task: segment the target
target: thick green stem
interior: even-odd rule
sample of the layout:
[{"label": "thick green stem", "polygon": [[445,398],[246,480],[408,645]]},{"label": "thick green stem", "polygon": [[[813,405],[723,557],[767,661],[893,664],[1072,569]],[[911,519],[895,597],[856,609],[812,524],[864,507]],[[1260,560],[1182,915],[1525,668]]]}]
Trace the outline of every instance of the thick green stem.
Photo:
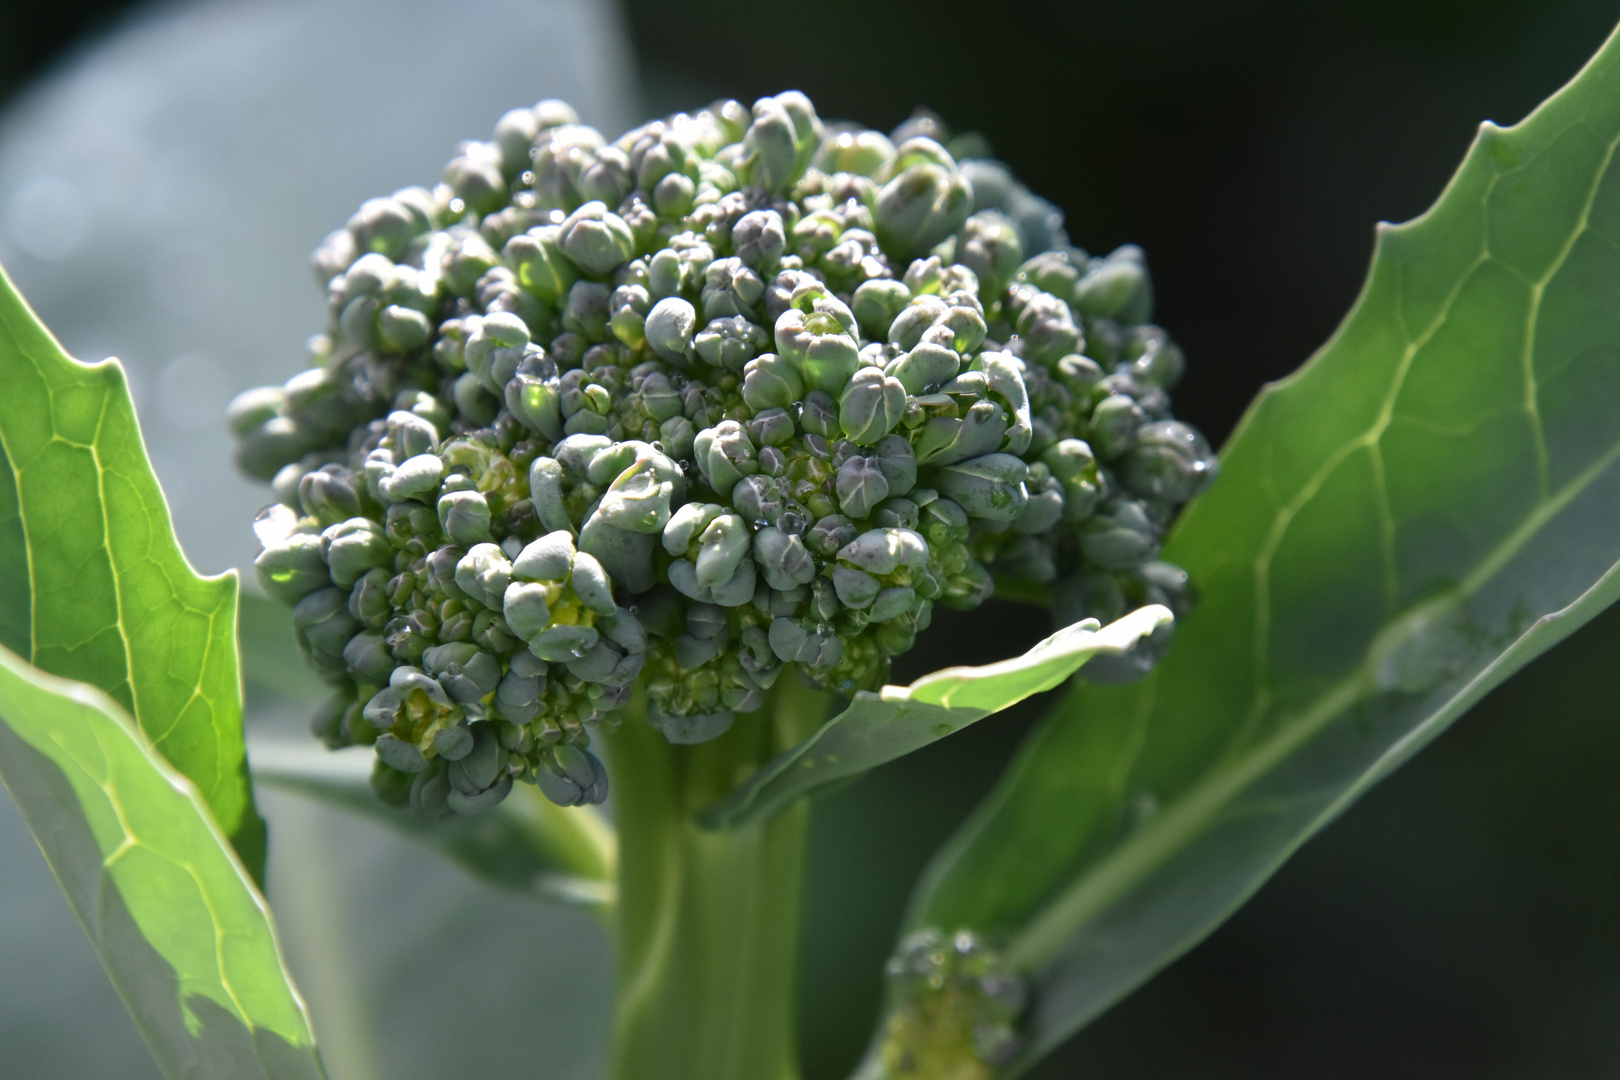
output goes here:
[{"label": "thick green stem", "polygon": [[797,1080],[796,991],[807,808],[802,802],[762,825],[731,831],[706,831],[693,824],[692,812],[718,799],[766,760],[813,729],[825,715],[825,695],[806,691],[792,674],[783,676],[763,712],[741,718],[726,736],[697,746],[673,746],[637,716],[629,716],[609,741],[619,842],[618,958],[611,1078],[624,1080]]}]

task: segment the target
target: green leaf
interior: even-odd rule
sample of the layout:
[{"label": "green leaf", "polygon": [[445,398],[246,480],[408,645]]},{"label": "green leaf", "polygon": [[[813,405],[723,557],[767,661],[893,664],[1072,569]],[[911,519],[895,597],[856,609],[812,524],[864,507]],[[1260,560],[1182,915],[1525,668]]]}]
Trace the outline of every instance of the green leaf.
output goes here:
[{"label": "green leaf", "polygon": [[1259,887],[1296,848],[1508,676],[1620,596],[1620,168],[1620,39],[1612,38],[1577,78],[1511,130],[1485,124],[1459,172],[1431,211],[1403,227],[1381,227],[1369,279],[1345,324],[1302,371],[1261,395],[1224,451],[1221,481],[1185,514],[1164,552],[1202,589],[1202,605],[1179,623],[1175,648],[1151,677],[1131,687],[1079,687],[1032,738],[998,787],[936,859],[915,895],[910,925],[971,926],[1006,941],[1011,959],[1036,978],[1026,1066],[1204,936]]},{"label": "green leaf", "polygon": [[858,691],[848,708],[822,725],[813,735],[773,759],[724,800],[699,814],[699,823],[712,828],[738,828],[766,819],[799,799],[912,752],[1037,693],[1058,687],[1097,652],[1120,653],[1172,620],[1168,609],[1149,605],[1101,628],[1096,620],[1085,620],[1056,632],[1017,658],[979,667],[952,667],[927,675],[907,687],[883,686],[877,693]]},{"label": "green leaf", "polygon": [[121,996],[167,1076],[229,1079],[302,1080],[324,1077],[306,1011],[288,975],[265,902],[195,786],[163,757],[120,705],[97,688],[49,676],[0,646],[0,772]]},{"label": "green leaf", "polygon": [[254,776],[261,783],[305,794],[377,821],[442,854],[474,875],[500,887],[549,901],[605,908],[615,901],[616,842],[612,828],[593,807],[562,808],[550,803],[532,784],[517,784],[502,805],[484,814],[457,817],[442,822],[430,821],[407,809],[382,804],[367,782],[374,757],[369,747],[330,752],[309,743],[256,741],[253,746]]},{"label": "green leaf", "polygon": [[0,644],[47,672],[100,687],[133,715],[159,751],[194,783],[256,877],[262,874],[266,830],[255,809],[245,764],[240,683],[234,637],[237,587],[234,573],[204,579],[193,571],[179,548],[164,499],[147,459],[122,369],[114,360],[85,366],[67,355],[0,272],[0,479]]}]

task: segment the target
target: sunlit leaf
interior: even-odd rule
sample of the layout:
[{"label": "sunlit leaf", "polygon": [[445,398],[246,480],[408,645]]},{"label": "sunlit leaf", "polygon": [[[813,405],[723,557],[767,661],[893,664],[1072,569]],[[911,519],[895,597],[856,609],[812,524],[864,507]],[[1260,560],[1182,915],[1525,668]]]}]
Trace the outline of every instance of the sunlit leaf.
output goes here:
[{"label": "sunlit leaf", "polygon": [[203,579],[192,570],[178,546],[166,504],[146,456],[122,369],[114,360],[86,366],[68,357],[0,270],[0,514],[0,643],[42,670],[99,687],[134,716],[157,749],[199,788],[213,814],[256,876],[262,873],[265,828],[255,809],[245,764],[235,633],[237,584],[234,573]]},{"label": "sunlit leaf", "polygon": [[1103,628],[1091,619],[1059,630],[1019,657],[985,666],[947,668],[924,677],[907,687],[883,686],[877,693],[859,691],[850,705],[798,745],[776,757],[725,800],[701,814],[698,820],[712,827],[740,827],[762,820],[803,797],[899,758],[1031,696],[1059,686],[1096,653],[1123,653],[1156,629],[1171,622],[1171,613],[1163,607],[1149,606],[1138,610]]},{"label": "sunlit leaf", "polygon": [[266,903],[194,785],[163,757],[118,703],[96,688],[47,675],[0,647],[0,774],[165,1075],[223,1080],[309,1080],[323,1076],[307,1013],[287,973]]},{"label": "sunlit leaf", "polygon": [[1380,229],[1372,271],[1356,306],[1329,344],[1297,375],[1263,393],[1223,453],[1222,480],[1185,514],[1164,555],[1187,569],[1203,593],[1200,608],[1180,622],[1172,655],[1137,686],[1077,688],[1030,741],[999,786],[936,860],[914,899],[911,925],[972,926],[1006,943],[1011,959],[1036,979],[1025,1066],[1204,936],[1249,896],[1307,838],[1443,730],[1483,694],[1620,596],[1620,168],[1620,44],[1613,38],[1583,72],[1521,124],[1506,130],[1487,124],[1438,204],[1413,223]]}]

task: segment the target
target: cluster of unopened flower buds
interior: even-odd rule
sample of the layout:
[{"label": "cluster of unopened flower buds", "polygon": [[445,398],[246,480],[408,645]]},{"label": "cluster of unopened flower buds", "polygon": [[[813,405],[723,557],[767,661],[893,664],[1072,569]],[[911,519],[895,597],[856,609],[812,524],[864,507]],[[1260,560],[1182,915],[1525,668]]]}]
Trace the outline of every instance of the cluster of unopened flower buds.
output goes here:
[{"label": "cluster of unopened flower buds", "polygon": [[1214,476],[1215,458],[1198,432],[1170,418],[1166,390],[1181,373],[1181,352],[1149,319],[1152,288],[1137,248],[1096,259],[1069,245],[1058,213],[990,160],[955,160],[936,121],[921,115],[891,137],[846,125],[824,125],[802,93],[788,92],[744,108],[734,101],[647,124],[609,142],[554,100],[502,116],[491,140],[460,145],[438,185],[371,200],[315,251],[315,271],[329,298],[328,329],[311,341],[312,367],[281,386],[246,392],[229,410],[242,469],[273,484],[278,502],[259,519],[258,578],[267,592],[289,605],[309,660],[340,689],[317,725],[331,745],[374,744],[380,792],[430,813],[484,809],[524,778],[562,804],[601,801],[608,783],[589,736],[644,687],[650,721],[674,742],[706,741],[757,708],[786,667],[841,693],[877,686],[941,604],[969,608],[991,596],[998,578],[1050,587],[1071,613],[1109,620],[1144,602],[1182,603],[1184,574],[1153,559],[1171,514]]},{"label": "cluster of unopened flower buds", "polygon": [[1010,1064],[1023,1046],[1016,1027],[1029,995],[1024,980],[1009,967],[1002,955],[966,928],[948,936],[936,928],[924,928],[906,936],[886,965],[890,1006],[884,1029],[880,1033],[874,1063],[882,1068],[859,1075],[890,1078],[950,1077],[965,1080],[989,1080],[999,1067]]}]

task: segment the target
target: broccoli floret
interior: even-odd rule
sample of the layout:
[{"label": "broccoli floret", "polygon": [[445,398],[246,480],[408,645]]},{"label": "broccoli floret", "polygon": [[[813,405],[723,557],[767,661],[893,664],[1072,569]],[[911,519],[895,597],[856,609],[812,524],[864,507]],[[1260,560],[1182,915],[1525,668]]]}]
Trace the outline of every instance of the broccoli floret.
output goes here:
[{"label": "broccoli floret", "polygon": [[[506,113],[489,142],[463,143],[438,184],[369,201],[313,255],[328,296],[328,326],[310,342],[312,367],[283,385],[244,393],[229,411],[242,469],[272,483],[278,503],[260,516],[258,574],[267,593],[293,606],[300,645],[337,692],[315,723],[330,745],[374,745],[379,795],[433,814],[481,811],[526,779],[562,805],[605,799],[608,776],[589,749],[591,727],[616,721],[637,683],[647,691],[649,720],[675,743],[712,739],[755,710],[786,668],[841,694],[875,687],[930,622],[935,603],[971,609],[1008,581],[1046,589],[1067,617],[1111,620],[1144,603],[1185,604],[1186,575],[1154,559],[1172,514],[1215,476],[1216,458],[1196,430],[1171,418],[1168,391],[1183,370],[1182,352],[1150,318],[1153,292],[1139,248],[1095,258],[1068,244],[1059,213],[987,158],[958,161],[937,118],[908,122],[893,139],[850,125],[824,126],[806,96],[790,91],[744,109],[734,101],[652,122],[609,142],[558,101]],[[1114,664],[1115,676],[1140,674],[1152,650]]]}]

